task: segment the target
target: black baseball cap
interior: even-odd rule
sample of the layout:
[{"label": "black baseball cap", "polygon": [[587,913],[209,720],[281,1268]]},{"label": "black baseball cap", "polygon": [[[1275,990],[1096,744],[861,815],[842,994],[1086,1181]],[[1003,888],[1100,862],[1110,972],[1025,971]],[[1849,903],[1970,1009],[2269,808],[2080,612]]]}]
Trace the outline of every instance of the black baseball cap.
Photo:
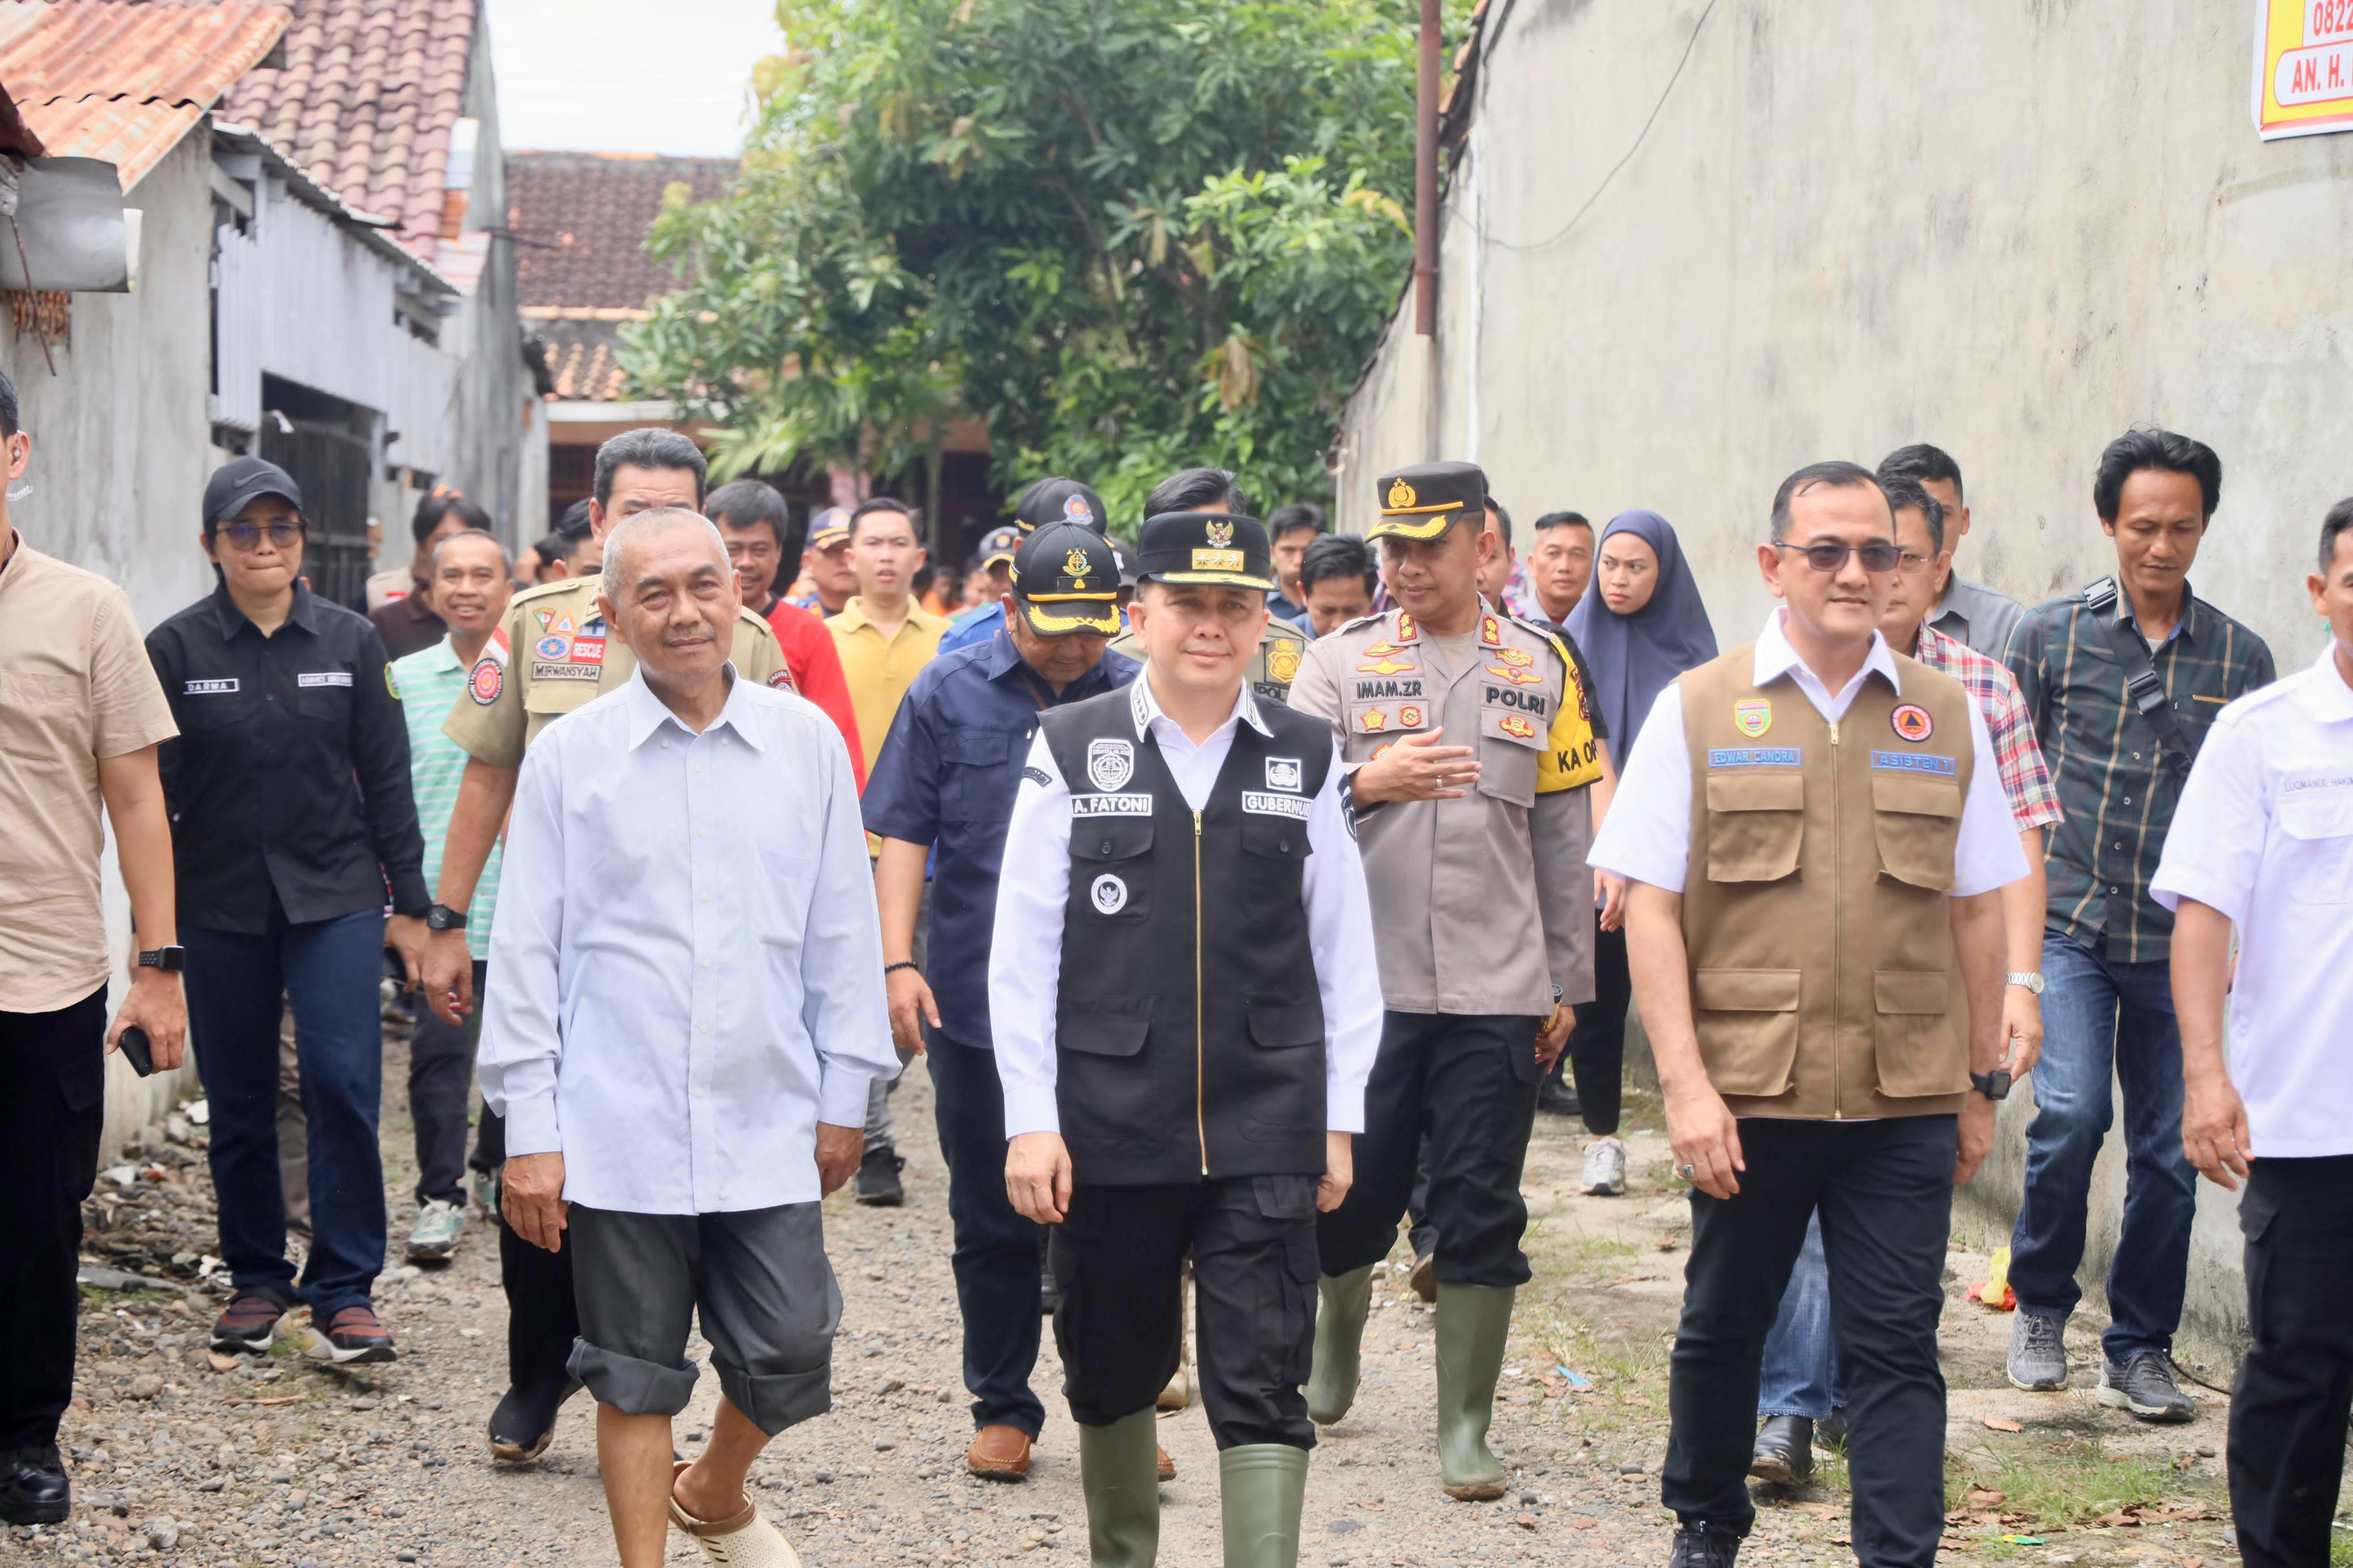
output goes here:
[{"label": "black baseball cap", "polygon": [[1022,532],[1029,533],[1052,523],[1067,521],[1089,528],[1099,535],[1107,532],[1107,515],[1100,496],[1091,488],[1073,479],[1050,477],[1030,487],[1017,510],[1016,524]]},{"label": "black baseball cap", "polygon": [[1226,513],[1170,512],[1145,519],[1139,534],[1136,574],[1139,582],[1155,580],[1172,584],[1223,584],[1274,592],[1277,586],[1271,572],[1270,545],[1264,526],[1255,519]]},{"label": "black baseball cap", "polygon": [[1084,631],[1111,636],[1122,629],[1117,597],[1119,574],[1106,538],[1082,523],[1066,521],[1043,524],[1024,542],[1013,561],[1011,591],[1030,628],[1043,636],[1058,636]]},{"label": "black baseball cap", "polygon": [[977,559],[979,568],[984,571],[1002,562],[1010,562],[1015,559],[1025,537],[1021,530],[1012,525],[1004,525],[986,532],[980,542]]},{"label": "black baseball cap", "polygon": [[303,502],[295,480],[277,465],[257,457],[241,457],[217,468],[207,482],[203,501],[203,522],[208,527],[235,519],[252,500],[268,494],[282,497],[300,511]]},{"label": "black baseball cap", "polygon": [[1482,515],[1488,489],[1483,471],[1475,465],[1457,460],[1412,465],[1377,479],[1375,488],[1381,510],[1379,517],[1366,530],[1368,540],[1389,536],[1419,541],[1436,540],[1462,514]]}]

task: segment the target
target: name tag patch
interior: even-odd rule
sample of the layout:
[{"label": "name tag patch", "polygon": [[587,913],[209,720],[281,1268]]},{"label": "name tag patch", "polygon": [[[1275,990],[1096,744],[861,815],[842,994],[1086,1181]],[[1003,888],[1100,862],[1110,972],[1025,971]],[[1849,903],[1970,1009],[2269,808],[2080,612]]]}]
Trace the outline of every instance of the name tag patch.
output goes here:
[{"label": "name tag patch", "polygon": [[543,660],[534,660],[531,668],[533,680],[596,682],[601,677],[600,666]]},{"label": "name tag patch", "polygon": [[1282,816],[1303,821],[1309,819],[1314,804],[1304,798],[1258,792],[1246,792],[1241,796],[1242,809],[1245,813]]},{"label": "name tag patch", "polygon": [[[1110,816],[1149,816],[1154,806],[1151,794],[1115,794],[1078,795],[1072,797],[1073,816],[1077,817]],[[1046,782],[1041,773],[1038,782]]]},{"label": "name tag patch", "polygon": [[1871,753],[1870,765],[1874,770],[1915,773],[1956,777],[1957,771],[1957,758],[1924,753],[1901,753],[1875,751]]},{"label": "name tag patch", "polygon": [[235,694],[240,690],[240,680],[236,678],[212,679],[189,679],[185,682],[184,695]]},{"label": "name tag patch", "polygon": [[348,671],[332,671],[324,672],[298,674],[298,687],[302,688],[313,688],[334,687],[350,688],[353,684],[352,674]]},{"label": "name tag patch", "polygon": [[1359,680],[1355,683],[1355,699],[1360,701],[1386,699],[1418,698],[1423,696],[1423,683],[1419,678],[1409,679],[1372,679]]},{"label": "name tag patch", "polygon": [[1708,753],[1709,768],[1776,767],[1798,767],[1802,765],[1802,748],[1728,748],[1711,750]]}]

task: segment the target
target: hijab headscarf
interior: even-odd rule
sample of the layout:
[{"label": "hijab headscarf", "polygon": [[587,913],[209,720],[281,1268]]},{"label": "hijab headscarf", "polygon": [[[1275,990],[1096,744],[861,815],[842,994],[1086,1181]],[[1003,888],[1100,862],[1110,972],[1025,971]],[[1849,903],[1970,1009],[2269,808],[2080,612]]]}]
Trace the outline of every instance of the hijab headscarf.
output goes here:
[{"label": "hijab headscarf", "polygon": [[[1591,668],[1612,755],[1622,771],[1641,727],[1662,690],[1683,673],[1717,657],[1717,642],[1694,576],[1671,524],[1654,511],[1637,510],[1618,513],[1605,527],[1596,543],[1597,571],[1584,595],[1571,612],[1567,626]],[[1601,595],[1598,563],[1602,544],[1621,532],[1642,539],[1658,558],[1658,583],[1648,603],[1629,616],[1613,612]]]}]

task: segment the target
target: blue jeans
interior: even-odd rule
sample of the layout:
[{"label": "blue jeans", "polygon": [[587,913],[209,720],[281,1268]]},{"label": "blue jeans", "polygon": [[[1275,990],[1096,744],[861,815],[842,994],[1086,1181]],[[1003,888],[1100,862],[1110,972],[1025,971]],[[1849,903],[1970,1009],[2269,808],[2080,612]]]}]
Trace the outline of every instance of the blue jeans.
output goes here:
[{"label": "blue jeans", "polygon": [[2114,1121],[2111,1075],[2122,1087],[2127,1164],[2121,1234],[2106,1285],[2112,1323],[2102,1338],[2106,1357],[2119,1363],[2144,1352],[2166,1352],[2181,1317],[2195,1200],[2195,1173],[2180,1142],[2184,1095],[2180,1043],[2166,963],[2117,963],[2067,938],[2047,932],[2042,949],[2044,1051],[2031,1078],[2038,1109],[2029,1127],[2024,1199],[2013,1232],[2010,1277],[2021,1310],[2064,1320],[2083,1294],[2075,1278],[2085,1243],[2089,1186],[2096,1156]]},{"label": "blue jeans", "polygon": [[[385,921],[373,910],[322,921],[283,925],[259,935],[184,929],[190,1036],[210,1106],[209,1166],[216,1192],[221,1249],[237,1289],[268,1289],[290,1300],[305,1300],[322,1326],[344,1307],[366,1304],[385,1255],[387,1222],[378,1135],[383,1053],[377,981]],[[312,1240],[299,1292],[286,1251],[286,1218],[275,1131],[281,994],[292,1005],[305,1117]]]},{"label": "blue jeans", "polygon": [[1845,1409],[1847,1401],[1831,1333],[1829,1277],[1818,1212],[1809,1219],[1804,1242],[1780,1301],[1778,1316],[1764,1348],[1757,1408],[1760,1416],[1796,1415],[1820,1422]]}]

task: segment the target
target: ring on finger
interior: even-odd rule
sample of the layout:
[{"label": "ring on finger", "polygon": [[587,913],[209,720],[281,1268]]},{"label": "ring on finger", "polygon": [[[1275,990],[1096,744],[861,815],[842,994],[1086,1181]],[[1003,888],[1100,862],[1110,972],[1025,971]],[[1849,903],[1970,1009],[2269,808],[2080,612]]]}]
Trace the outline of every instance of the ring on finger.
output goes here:
[{"label": "ring on finger", "polygon": [[1686,1180],[1695,1179],[1696,1168],[1694,1164],[1687,1163],[1681,1167],[1682,1173]]}]

